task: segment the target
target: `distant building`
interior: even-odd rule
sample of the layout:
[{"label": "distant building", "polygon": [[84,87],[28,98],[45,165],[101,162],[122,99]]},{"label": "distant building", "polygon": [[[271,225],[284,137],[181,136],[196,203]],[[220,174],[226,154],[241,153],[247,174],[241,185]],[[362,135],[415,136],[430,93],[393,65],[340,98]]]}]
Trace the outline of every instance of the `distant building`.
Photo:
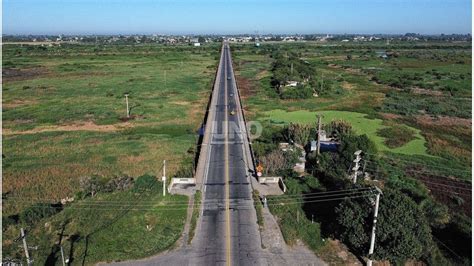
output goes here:
[{"label": "distant building", "polygon": [[198,47],[202,45],[198,42],[194,42],[196,43],[193,43],[193,46]]}]

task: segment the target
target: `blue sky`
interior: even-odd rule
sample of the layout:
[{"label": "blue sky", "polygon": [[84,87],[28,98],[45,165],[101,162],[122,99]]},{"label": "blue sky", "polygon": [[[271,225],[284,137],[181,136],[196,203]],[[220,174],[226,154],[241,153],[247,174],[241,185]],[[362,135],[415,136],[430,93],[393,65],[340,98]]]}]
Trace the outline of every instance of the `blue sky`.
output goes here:
[{"label": "blue sky", "polygon": [[413,32],[426,34],[453,33],[471,33],[471,0],[272,0],[113,0],[3,0],[3,34],[127,34],[131,33],[144,34],[156,33],[161,34],[193,34],[213,33],[220,34],[253,33],[257,30],[260,34],[273,33],[385,33],[391,34]]}]

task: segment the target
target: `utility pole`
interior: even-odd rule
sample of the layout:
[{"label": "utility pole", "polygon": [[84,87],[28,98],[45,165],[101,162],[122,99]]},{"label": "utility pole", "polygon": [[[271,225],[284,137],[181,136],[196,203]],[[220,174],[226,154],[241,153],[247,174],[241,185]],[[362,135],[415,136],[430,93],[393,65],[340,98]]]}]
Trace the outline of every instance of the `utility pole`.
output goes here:
[{"label": "utility pole", "polygon": [[318,118],[318,128],[317,145],[317,153],[318,155],[320,154],[320,150],[321,134],[321,115],[318,114],[317,116]]},{"label": "utility pole", "polygon": [[382,191],[377,187],[375,187],[377,191],[377,192],[374,209],[373,224],[372,226],[371,239],[369,251],[367,264],[368,266],[372,266],[372,261],[371,256],[373,255],[374,251],[376,226],[378,214],[378,212],[380,197],[382,195]]},{"label": "utility pole", "polygon": [[359,163],[361,160],[362,159],[361,156],[362,151],[360,150],[357,151],[353,154],[357,156],[356,157],[353,161],[355,164],[356,165],[352,168],[353,174],[352,173],[353,184],[356,184],[357,181],[358,171],[360,167]]},{"label": "utility pole", "polygon": [[163,160],[163,174],[162,178],[163,184],[163,196],[167,195],[166,194],[166,160]]},{"label": "utility pole", "polygon": [[291,63],[291,75],[293,75],[293,63]]},{"label": "utility pole", "polygon": [[23,242],[23,246],[25,254],[27,260],[27,264],[28,266],[32,265],[33,261],[30,257],[29,254],[28,247],[26,239],[26,236],[23,228],[21,228],[21,237]]},{"label": "utility pole", "polygon": [[167,80],[166,75],[167,73],[165,69],[164,72],[164,76],[165,90],[167,86]]},{"label": "utility pole", "polygon": [[65,266],[66,266],[66,263],[64,255],[64,250],[62,245],[61,244],[60,248],[62,260],[62,265]]},{"label": "utility pole", "polygon": [[364,179],[366,179],[367,176],[365,171],[367,162],[367,159],[364,159],[364,161],[362,169],[362,174]]},{"label": "utility pole", "polygon": [[129,94],[127,93],[124,94],[126,101],[126,110],[127,118],[131,117],[130,116],[130,112],[128,98]]},{"label": "utility pole", "polygon": [[321,93],[323,91],[323,87],[324,81],[323,73],[321,73]]}]

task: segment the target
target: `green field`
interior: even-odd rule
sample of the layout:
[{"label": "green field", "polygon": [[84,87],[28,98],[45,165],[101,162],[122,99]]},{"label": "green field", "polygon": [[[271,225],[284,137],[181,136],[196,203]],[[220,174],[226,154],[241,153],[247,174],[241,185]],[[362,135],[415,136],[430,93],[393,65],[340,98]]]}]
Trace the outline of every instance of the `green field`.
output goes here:
[{"label": "green field", "polygon": [[[412,156],[425,156],[428,161],[434,156],[451,162],[464,170],[471,168],[471,120],[470,107],[471,101],[470,66],[471,58],[470,45],[461,43],[457,44],[432,43],[422,44],[397,43],[387,47],[383,43],[363,44],[323,44],[315,42],[290,44],[278,43],[266,44],[258,48],[245,44],[233,46],[234,60],[247,117],[254,120],[273,119],[288,122],[311,122],[316,120],[315,113],[324,113],[328,116],[322,120],[328,122],[334,118],[348,120],[359,134],[367,134],[377,146],[380,152],[389,152],[406,156],[407,161]],[[271,55],[276,51],[297,54],[300,59],[314,66],[316,70],[314,76],[320,82],[330,83],[332,87],[317,97],[303,99],[280,99],[271,85],[273,59]],[[388,148],[379,130],[386,126],[408,128],[414,131],[414,139],[398,147]],[[388,51],[397,55],[387,59],[383,59],[377,56],[376,51]]]},{"label": "green field", "polygon": [[426,141],[417,129],[416,132],[415,139],[400,147],[392,148],[387,147],[384,143],[385,139],[377,134],[377,131],[385,127],[382,120],[378,119],[373,119],[367,118],[367,115],[361,113],[342,111],[320,111],[316,112],[300,111],[287,112],[279,109],[267,112],[266,111],[263,119],[268,120],[274,123],[295,123],[314,124],[316,121],[316,114],[322,115],[323,119],[327,121],[338,120],[344,120],[350,122],[357,134],[366,134],[376,145],[379,151],[386,151],[409,155],[427,155],[427,150],[425,145]]},{"label": "green field", "polygon": [[[29,196],[60,199],[74,194],[78,177],[96,174],[103,176],[126,175],[137,176],[147,173],[156,174],[164,159],[168,160],[169,173],[176,171],[184,157],[193,155],[186,152],[196,143],[196,132],[202,120],[217,60],[218,47],[195,49],[185,46],[173,48],[162,46],[105,46],[98,48],[86,46],[49,47],[44,49],[6,45],[4,49],[4,65],[21,74],[4,77],[3,90],[3,136],[4,168],[3,191],[19,196]],[[124,92],[130,93],[131,120],[126,118]],[[5,205],[5,210],[9,211],[11,207]]]},{"label": "green field", "polygon": [[[115,261],[135,259],[153,255],[160,251],[170,248],[181,235],[186,216],[187,196],[171,195],[163,197],[161,193],[162,183],[155,181],[148,187],[133,188],[129,191],[110,193],[99,193],[95,197],[86,199],[70,204],[57,214],[40,220],[33,224],[26,225],[28,232],[28,241],[38,247],[38,251],[30,251],[36,263],[44,265],[60,265],[60,254],[59,239],[66,255],[73,264],[91,264],[103,261]],[[21,258],[22,252],[15,243],[10,243],[11,239],[20,234],[17,227],[9,226],[3,233],[4,241],[3,250],[7,256]],[[8,199],[5,203],[15,203],[24,199]],[[153,181],[156,177],[150,177]]]},{"label": "green field", "polygon": [[[344,230],[338,229],[335,210],[341,206],[338,200],[313,203],[313,193],[354,188],[348,177],[348,171],[353,165],[353,153],[361,148],[366,178],[357,180],[358,186],[378,186],[385,190],[393,190],[413,205],[424,209],[414,226],[429,228],[427,237],[408,237],[409,234],[383,244],[404,246],[410,252],[420,239],[437,238],[419,248],[428,249],[414,259],[392,249],[382,256],[385,260],[388,255],[401,258],[396,264],[408,259],[430,265],[471,265],[471,253],[458,239],[471,242],[471,202],[472,123],[471,44],[467,42],[392,42],[388,45],[384,42],[344,42],[327,42],[263,43],[259,46],[236,44],[232,46],[237,79],[247,120],[261,121],[264,126],[261,137],[254,140],[253,151],[268,173],[282,176],[288,189],[285,195],[303,199],[298,204],[278,205],[269,208],[276,217],[285,240],[289,245],[301,240],[328,262],[344,265],[351,264],[347,256],[339,256],[340,245],[331,241],[321,242],[322,238],[334,238],[348,246],[355,255],[364,257],[368,244],[359,249],[364,237],[344,238]],[[306,152],[306,173],[295,173],[292,168],[295,164],[294,155],[279,149],[279,143],[293,141],[303,146],[317,136],[317,114],[322,115],[323,129],[333,120],[340,121],[331,130],[342,143],[336,152]],[[362,228],[356,214],[367,207],[364,203],[361,207],[352,206],[347,209],[349,213],[350,235],[360,232],[362,236],[369,235],[370,228]],[[379,230],[399,232],[403,223],[384,224],[381,219]],[[399,221],[389,210],[384,221]],[[383,195],[381,200],[382,204],[394,204]],[[291,80],[299,83],[295,86],[288,86]],[[386,59],[378,56],[387,53]],[[352,130],[344,131],[349,125]],[[441,221],[441,225],[433,221]]]},{"label": "green field", "polygon": [[[153,45],[64,45],[58,46],[3,45],[3,52],[3,200],[2,213],[4,217],[15,217],[37,202],[57,202],[67,197],[75,197],[81,190],[80,178],[95,176],[108,180],[117,177],[131,176],[135,178],[147,174],[161,176],[162,162],[167,159],[167,174],[172,177],[178,170],[191,168],[198,136],[197,132],[203,119],[219,55],[219,45],[202,47]],[[84,237],[100,223],[114,222],[112,226],[102,229],[90,238],[86,263],[91,263],[99,261],[144,257],[168,248],[174,243],[181,232],[186,211],[131,211],[116,219],[115,211],[98,212],[70,207],[32,226],[20,221],[5,226],[3,241],[4,257],[20,257],[21,252],[12,241],[17,235],[20,226],[33,230],[30,237],[31,245],[38,245],[39,241],[44,249],[35,253],[35,257],[45,258],[51,251],[55,232],[60,221],[70,220],[68,232],[80,234],[80,240],[75,248],[74,257],[79,256],[84,249]],[[131,196],[128,191],[99,196],[102,201],[125,201]],[[147,218],[153,220],[157,227],[147,234],[144,230],[144,222]],[[125,93],[129,94],[130,118],[126,118]],[[146,200],[158,204],[163,200],[156,196],[147,196]],[[136,229],[124,234],[118,234],[130,225],[137,225]],[[54,224],[52,231],[45,232],[44,223]],[[171,197],[170,201],[184,201],[184,197]],[[147,246],[142,249],[136,244],[142,242]],[[97,199],[85,199],[83,205]]]}]

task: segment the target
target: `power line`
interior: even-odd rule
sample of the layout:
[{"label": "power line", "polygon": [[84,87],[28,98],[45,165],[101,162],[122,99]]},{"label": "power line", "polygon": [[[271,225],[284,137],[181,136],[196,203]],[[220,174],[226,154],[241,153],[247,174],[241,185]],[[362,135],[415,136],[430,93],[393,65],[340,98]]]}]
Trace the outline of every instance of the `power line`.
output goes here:
[{"label": "power line", "polygon": [[[347,193],[355,191],[365,190],[368,191],[372,190],[372,188],[358,188],[356,189],[350,189],[340,190],[326,191],[307,193],[299,195],[288,194],[286,195],[280,195],[270,196],[273,198],[294,198],[303,197],[307,196],[310,197],[314,195],[335,194],[339,194],[347,192]],[[35,198],[27,198],[19,196],[5,196],[7,197],[3,200],[8,200],[11,198],[13,198],[17,200],[34,200],[53,201],[55,201],[51,203],[57,203],[58,201],[57,199]],[[102,203],[100,202],[109,203],[120,203],[124,201],[122,200],[94,200],[94,203],[95,202]],[[183,200],[185,201],[164,201],[160,202],[165,204],[172,203],[187,202],[187,200]],[[149,200],[147,201],[141,201],[144,202],[151,202],[156,203],[156,201],[154,200]],[[221,201],[218,199],[213,199],[216,201]],[[94,198],[89,198],[92,199]]]},{"label": "power line", "polygon": [[457,257],[457,258],[462,260],[463,258],[451,249],[445,244],[433,235],[432,234],[432,238],[438,242],[449,251]]},{"label": "power line", "polygon": [[[119,209],[119,206],[82,205],[76,206],[73,205],[64,207],[60,206],[30,206],[33,208],[53,208],[65,210],[75,210],[73,209],[82,210],[107,211],[125,210],[123,211],[166,211],[183,210],[187,210],[189,205],[185,204],[170,206],[165,205],[159,206],[153,206],[153,207],[145,205],[132,205],[122,205]],[[277,200],[270,198],[268,199],[269,203],[266,205],[288,205],[301,204],[321,202],[334,201],[338,201],[347,199],[367,197],[374,195],[367,193],[363,192],[356,193],[352,193],[345,195],[335,195],[334,197],[318,198],[311,198],[308,200],[302,199],[282,200]],[[255,202],[254,204],[246,203],[232,203],[229,205],[233,208],[244,208],[255,207]],[[205,201],[201,204],[204,206],[214,205],[213,203],[210,204]],[[138,208],[129,208],[133,206]],[[222,204],[224,202],[218,202]],[[219,204],[215,205],[219,206]]]},{"label": "power line", "polygon": [[[431,183],[434,184],[447,187],[460,189],[463,190],[472,191],[472,189],[467,187],[455,186],[442,183],[439,183],[431,181],[425,180],[424,178],[420,178],[406,177],[412,179],[417,180],[421,182]],[[382,172],[378,170],[375,170],[374,173],[376,173],[381,174]],[[443,181],[451,182],[452,183],[456,181],[444,180]],[[427,172],[415,171],[414,172],[421,173],[425,173]],[[388,170],[386,171],[392,172],[394,172],[390,170]],[[438,178],[437,180],[443,180]],[[466,185],[468,185],[467,183]]]}]

